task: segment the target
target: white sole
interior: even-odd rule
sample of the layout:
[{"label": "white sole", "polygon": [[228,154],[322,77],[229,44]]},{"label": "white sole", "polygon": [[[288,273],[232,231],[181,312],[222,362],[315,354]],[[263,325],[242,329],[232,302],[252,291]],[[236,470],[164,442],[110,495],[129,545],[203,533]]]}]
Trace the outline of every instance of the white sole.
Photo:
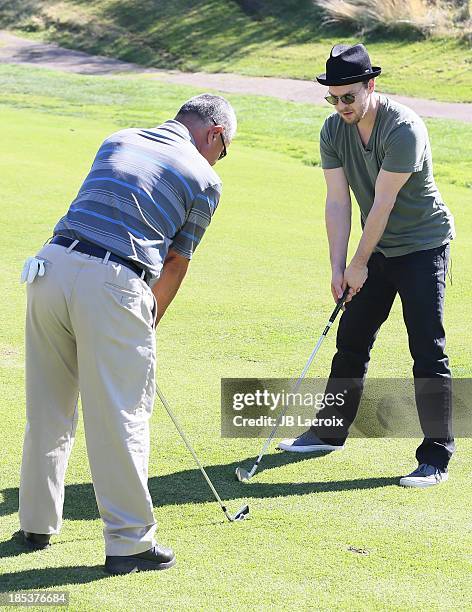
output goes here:
[{"label": "white sole", "polygon": [[289,439],[291,440],[281,441],[277,446],[278,449],[290,452],[301,453],[308,453],[328,451],[335,451],[344,449],[344,445],[340,446],[336,446],[327,444],[310,445],[302,446],[293,446],[293,442],[297,439]]},{"label": "white sole", "polygon": [[423,479],[411,479],[406,477],[400,479],[399,484],[401,486],[411,488],[427,488],[438,485],[448,480],[448,473],[442,477],[442,480],[434,481]]}]

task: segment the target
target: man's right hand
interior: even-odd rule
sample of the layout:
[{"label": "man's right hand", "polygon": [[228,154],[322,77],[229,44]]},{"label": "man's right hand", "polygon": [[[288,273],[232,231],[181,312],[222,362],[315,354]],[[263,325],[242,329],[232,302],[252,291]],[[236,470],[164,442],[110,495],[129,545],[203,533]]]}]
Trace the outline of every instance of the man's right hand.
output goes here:
[{"label": "man's right hand", "polygon": [[331,291],[335,302],[337,303],[342,296],[345,288],[344,279],[344,270],[337,269],[332,271],[331,287]]},{"label": "man's right hand", "polygon": [[153,286],[152,291],[156,299],[157,305],[157,316],[156,325],[158,324],[167,308],[174,298],[188,269],[189,260],[170,248],[164,262],[159,279]]}]

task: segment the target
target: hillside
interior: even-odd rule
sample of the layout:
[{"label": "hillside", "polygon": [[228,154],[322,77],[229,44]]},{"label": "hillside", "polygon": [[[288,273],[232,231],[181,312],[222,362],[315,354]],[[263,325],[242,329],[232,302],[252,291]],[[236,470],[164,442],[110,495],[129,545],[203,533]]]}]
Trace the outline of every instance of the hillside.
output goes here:
[{"label": "hillside", "polygon": [[[0,0],[0,27],[11,29],[22,34],[56,42],[64,46],[93,53],[106,55],[152,67],[190,71],[231,72],[253,75],[290,77],[308,79],[323,70],[327,52],[335,42],[358,41],[360,36],[344,29],[322,26],[320,10],[309,0],[280,0],[269,2],[258,0],[143,0],[137,9],[133,0],[26,0],[20,3]],[[384,91],[452,101],[472,101],[471,50],[466,42],[453,38],[435,38],[421,39],[384,33],[382,37],[372,35],[364,39],[375,62],[385,67],[380,84]]]}]

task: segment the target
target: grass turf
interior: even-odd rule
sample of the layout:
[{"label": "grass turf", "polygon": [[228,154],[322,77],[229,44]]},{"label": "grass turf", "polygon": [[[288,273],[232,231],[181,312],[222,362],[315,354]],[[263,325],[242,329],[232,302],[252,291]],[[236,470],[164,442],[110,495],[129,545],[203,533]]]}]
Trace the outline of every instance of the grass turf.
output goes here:
[{"label": "grass turf", "polygon": [[[157,67],[195,71],[219,71],[266,76],[278,76],[310,79],[323,71],[327,55],[335,42],[353,43],[362,38],[347,29],[322,27],[320,10],[309,0],[280,0],[265,3],[231,0],[145,0],[140,2],[138,11],[133,0],[35,0],[21,3],[4,3],[0,8],[0,27],[18,28],[20,33],[47,39],[69,47]],[[470,66],[470,43],[453,37],[422,40],[388,35],[383,34],[364,39],[374,62],[385,70],[378,82],[379,87],[388,92],[449,101],[471,101],[472,84]]]},{"label": "grass turf", "polygon": [[[241,137],[232,144],[228,158],[216,167],[225,182],[224,198],[175,302],[163,320],[158,333],[158,380],[220,492],[234,512],[247,499],[253,515],[250,521],[228,525],[158,402],[152,420],[151,488],[159,524],[159,540],[176,548],[179,563],[172,571],[111,578],[102,574],[102,527],[94,499],[81,424],[68,470],[63,530],[49,551],[27,554],[8,538],[17,527],[17,491],[24,421],[23,362],[24,289],[17,283],[23,259],[39,249],[76,192],[103,137],[123,125],[153,125],[169,116],[192,91],[134,79],[89,78],[5,67],[0,70],[2,147],[1,286],[1,444],[0,554],[3,558],[0,590],[61,588],[70,591],[72,609],[270,609],[293,605],[305,609],[465,609],[470,603],[471,538],[469,514],[471,442],[460,439],[447,485],[424,491],[399,489],[397,479],[413,467],[416,440],[350,440],[344,452],[313,459],[294,458],[271,450],[256,478],[245,486],[232,480],[236,465],[250,466],[262,440],[222,440],[219,436],[219,387],[221,376],[288,376],[299,373],[332,308],[328,285],[329,269],[323,219],[324,188],[321,170],[309,160],[316,160],[316,137],[324,111],[271,100],[231,97],[241,119]],[[429,121],[440,189],[455,215],[459,235],[453,244],[454,284],[448,287],[447,315],[448,347],[454,376],[471,376],[468,264],[472,256],[470,196],[466,169],[458,166],[455,174],[444,147],[465,159],[472,128],[467,125]],[[370,373],[374,376],[408,376],[412,366],[398,302],[376,341]],[[326,375],[334,348],[334,332],[325,342],[311,374]]]}]

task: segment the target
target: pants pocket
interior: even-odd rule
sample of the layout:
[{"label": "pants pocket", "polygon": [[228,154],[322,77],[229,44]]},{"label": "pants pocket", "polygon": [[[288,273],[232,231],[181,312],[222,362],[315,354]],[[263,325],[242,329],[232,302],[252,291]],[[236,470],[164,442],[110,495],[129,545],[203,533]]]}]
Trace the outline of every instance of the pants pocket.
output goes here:
[{"label": "pants pocket", "polygon": [[119,302],[128,309],[133,310],[138,307],[143,297],[142,294],[126,288],[107,282],[104,284],[108,291],[115,295]]},{"label": "pants pocket", "polygon": [[104,287],[106,291],[120,307],[142,320],[150,327],[153,327],[155,320],[153,308],[153,301],[147,293],[141,293],[109,282],[105,282]]}]

